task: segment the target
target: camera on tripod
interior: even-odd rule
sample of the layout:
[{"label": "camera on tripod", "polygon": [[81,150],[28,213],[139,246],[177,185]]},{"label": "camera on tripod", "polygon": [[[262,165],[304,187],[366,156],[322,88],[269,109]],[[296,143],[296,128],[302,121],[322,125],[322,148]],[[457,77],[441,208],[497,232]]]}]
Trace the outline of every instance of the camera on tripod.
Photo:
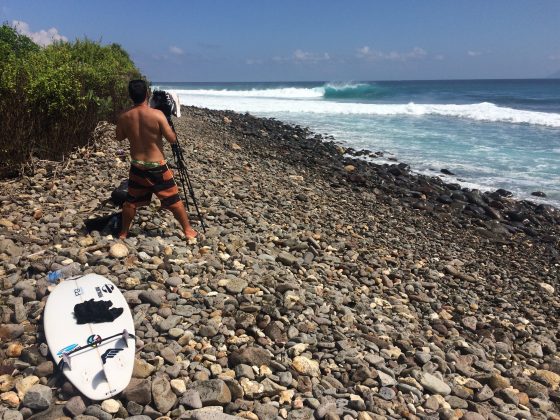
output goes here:
[{"label": "camera on tripod", "polygon": [[166,91],[161,90],[157,90],[153,92],[149,102],[150,107],[157,109],[163,112],[169,123],[173,127],[171,116],[180,117],[180,106],[178,96]]}]

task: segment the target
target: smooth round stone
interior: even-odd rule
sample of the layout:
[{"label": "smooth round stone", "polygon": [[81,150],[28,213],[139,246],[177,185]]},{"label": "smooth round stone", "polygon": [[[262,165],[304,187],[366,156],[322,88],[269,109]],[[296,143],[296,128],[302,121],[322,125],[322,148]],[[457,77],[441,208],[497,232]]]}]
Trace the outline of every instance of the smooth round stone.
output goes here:
[{"label": "smooth round stone", "polygon": [[182,284],[182,279],[179,277],[170,277],[165,281],[167,285],[174,287],[176,287]]},{"label": "smooth round stone", "polygon": [[127,256],[129,252],[127,246],[122,243],[116,243],[111,246],[109,253],[113,258],[122,258]]},{"label": "smooth round stone", "polygon": [[388,401],[389,401],[395,398],[396,394],[394,390],[391,388],[386,387],[382,387],[379,391],[379,393],[380,397]]},{"label": "smooth round stone", "polygon": [[158,313],[161,317],[166,318],[172,315],[172,309],[168,307],[163,307],[158,310]]},{"label": "smooth round stone", "polygon": [[171,328],[168,332],[169,336],[173,338],[178,338],[184,335],[184,330],[183,329],[174,327],[175,328]]},{"label": "smooth round stone", "polygon": [[248,284],[245,280],[238,278],[234,278],[236,279],[231,279],[225,286],[226,290],[229,292],[234,294],[241,293],[242,291]]},{"label": "smooth round stone", "polygon": [[105,412],[112,414],[114,414],[118,412],[120,408],[120,403],[114,399],[107,399],[102,402],[101,407]]},{"label": "smooth round stone", "polygon": [[19,343],[10,343],[7,348],[6,351],[6,356],[12,358],[16,358],[20,356],[22,352],[23,348],[23,346]]}]

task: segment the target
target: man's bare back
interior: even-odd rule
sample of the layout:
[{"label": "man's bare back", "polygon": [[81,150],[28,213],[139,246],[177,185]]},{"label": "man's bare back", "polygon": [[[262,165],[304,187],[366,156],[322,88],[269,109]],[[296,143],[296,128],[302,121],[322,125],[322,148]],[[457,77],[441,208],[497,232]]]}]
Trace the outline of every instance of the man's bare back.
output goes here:
[{"label": "man's bare back", "polygon": [[160,111],[149,107],[146,101],[127,110],[118,119],[116,130],[116,137],[119,142],[128,137],[130,144],[130,155],[133,160],[148,162],[157,162],[165,160],[163,150],[162,135],[171,143],[176,142],[176,136],[167,121],[163,113]]}]

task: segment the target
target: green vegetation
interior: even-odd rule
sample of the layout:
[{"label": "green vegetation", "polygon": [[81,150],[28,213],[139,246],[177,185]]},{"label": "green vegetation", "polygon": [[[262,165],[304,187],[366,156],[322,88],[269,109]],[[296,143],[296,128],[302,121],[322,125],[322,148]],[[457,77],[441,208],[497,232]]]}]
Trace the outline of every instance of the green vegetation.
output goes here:
[{"label": "green vegetation", "polygon": [[118,44],[104,45],[86,39],[73,42],[58,42],[43,48],[37,45],[29,38],[16,32],[11,26],[4,24],[0,28],[0,178],[21,173],[22,166],[33,158],[62,160],[73,148],[87,144],[92,131],[100,120],[114,121],[120,111],[130,104],[127,92],[128,80],[142,76],[127,53]]}]

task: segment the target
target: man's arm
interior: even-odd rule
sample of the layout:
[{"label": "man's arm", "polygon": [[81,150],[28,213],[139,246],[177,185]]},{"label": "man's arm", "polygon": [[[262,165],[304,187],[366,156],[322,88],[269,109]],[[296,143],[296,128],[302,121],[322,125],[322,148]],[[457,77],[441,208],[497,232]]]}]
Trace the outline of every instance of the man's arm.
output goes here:
[{"label": "man's arm", "polygon": [[161,132],[168,142],[172,144],[176,142],[177,138],[177,137],[175,133],[169,124],[165,116],[162,112],[158,112],[158,124],[159,122]]},{"label": "man's arm", "polygon": [[127,137],[125,133],[124,132],[122,125],[123,125],[122,116],[118,118],[116,129],[116,140],[120,142],[124,140]]}]

